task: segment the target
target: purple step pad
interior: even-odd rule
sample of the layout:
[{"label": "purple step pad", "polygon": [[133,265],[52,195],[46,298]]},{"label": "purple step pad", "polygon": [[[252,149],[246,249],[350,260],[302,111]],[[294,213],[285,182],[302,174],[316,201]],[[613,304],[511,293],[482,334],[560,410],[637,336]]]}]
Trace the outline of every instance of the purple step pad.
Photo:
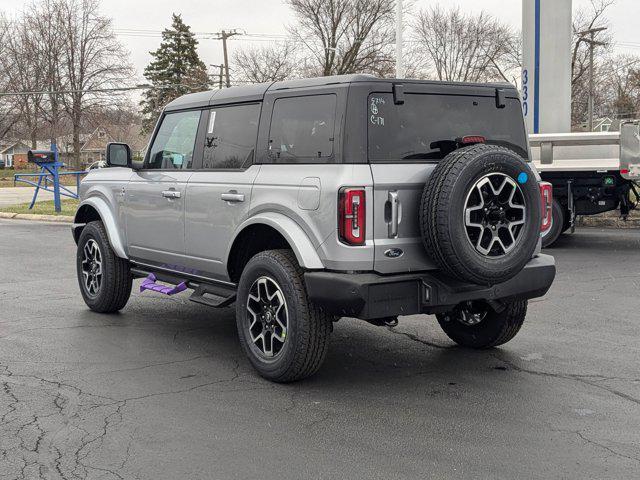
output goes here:
[{"label": "purple step pad", "polygon": [[187,289],[187,286],[185,282],[181,282],[181,283],[175,286],[169,286],[158,284],[156,282],[156,276],[153,274],[149,274],[148,278],[145,278],[140,286],[140,291],[141,293],[146,290],[152,291],[166,295],[173,295],[181,292]]}]

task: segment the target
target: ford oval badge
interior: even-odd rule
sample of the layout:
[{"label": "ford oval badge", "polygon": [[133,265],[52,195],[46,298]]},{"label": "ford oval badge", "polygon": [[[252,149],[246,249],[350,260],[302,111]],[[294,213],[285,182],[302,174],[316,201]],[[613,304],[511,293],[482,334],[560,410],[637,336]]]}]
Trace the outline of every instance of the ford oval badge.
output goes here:
[{"label": "ford oval badge", "polygon": [[397,248],[393,248],[386,250],[384,253],[385,256],[389,258],[399,258],[404,255],[404,251],[401,249]]}]

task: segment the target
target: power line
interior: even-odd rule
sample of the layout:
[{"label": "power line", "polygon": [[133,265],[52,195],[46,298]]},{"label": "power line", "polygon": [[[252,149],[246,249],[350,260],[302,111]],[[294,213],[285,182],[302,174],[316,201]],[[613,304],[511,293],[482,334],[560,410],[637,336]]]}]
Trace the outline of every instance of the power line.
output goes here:
[{"label": "power line", "polygon": [[122,92],[140,90],[156,90],[169,89],[181,87],[186,87],[193,90],[197,90],[201,88],[209,88],[209,85],[203,85],[197,86],[182,84],[171,84],[167,85],[160,85],[156,86],[152,85],[137,85],[133,86],[93,89],[60,90],[34,91],[2,92],[0,92],[0,97],[9,96],[22,96],[45,95],[60,95],[78,93],[105,93]]}]

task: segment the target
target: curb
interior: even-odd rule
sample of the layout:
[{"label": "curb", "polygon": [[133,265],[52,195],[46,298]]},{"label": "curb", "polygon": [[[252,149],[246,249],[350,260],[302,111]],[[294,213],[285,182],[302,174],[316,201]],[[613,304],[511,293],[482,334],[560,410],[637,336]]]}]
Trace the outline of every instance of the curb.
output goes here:
[{"label": "curb", "polygon": [[640,228],[640,215],[636,212],[632,212],[628,219],[626,221],[621,219],[619,213],[606,212],[608,213],[590,216],[582,216],[577,219],[576,226],[581,227],[593,227],[619,229],[631,229]]},{"label": "curb", "polygon": [[6,212],[0,212],[0,219],[16,219],[34,221],[50,222],[65,223],[73,223],[74,217],[70,216],[58,215],[26,214],[23,214]]}]

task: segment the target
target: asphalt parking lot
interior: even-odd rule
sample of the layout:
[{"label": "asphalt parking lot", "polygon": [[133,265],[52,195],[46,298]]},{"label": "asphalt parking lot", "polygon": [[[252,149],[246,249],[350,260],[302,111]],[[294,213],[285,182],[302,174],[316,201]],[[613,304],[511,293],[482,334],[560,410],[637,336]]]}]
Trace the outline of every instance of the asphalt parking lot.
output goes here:
[{"label": "asphalt parking lot", "polygon": [[377,479],[414,478],[638,478],[640,467],[640,231],[581,229],[553,250],[560,271],[550,294],[530,304],[529,316],[519,336],[502,348],[478,353],[453,346],[430,316],[403,317],[393,331],[346,318],[336,324],[327,361],[317,376],[292,385],[276,385],[258,378],[239,349],[232,310],[215,311],[187,301],[187,294],[171,299],[135,293],[122,314],[103,316],[88,311],[81,299],[75,277],[74,247],[68,226],[0,219],[0,479],[251,479],[354,478]]}]

